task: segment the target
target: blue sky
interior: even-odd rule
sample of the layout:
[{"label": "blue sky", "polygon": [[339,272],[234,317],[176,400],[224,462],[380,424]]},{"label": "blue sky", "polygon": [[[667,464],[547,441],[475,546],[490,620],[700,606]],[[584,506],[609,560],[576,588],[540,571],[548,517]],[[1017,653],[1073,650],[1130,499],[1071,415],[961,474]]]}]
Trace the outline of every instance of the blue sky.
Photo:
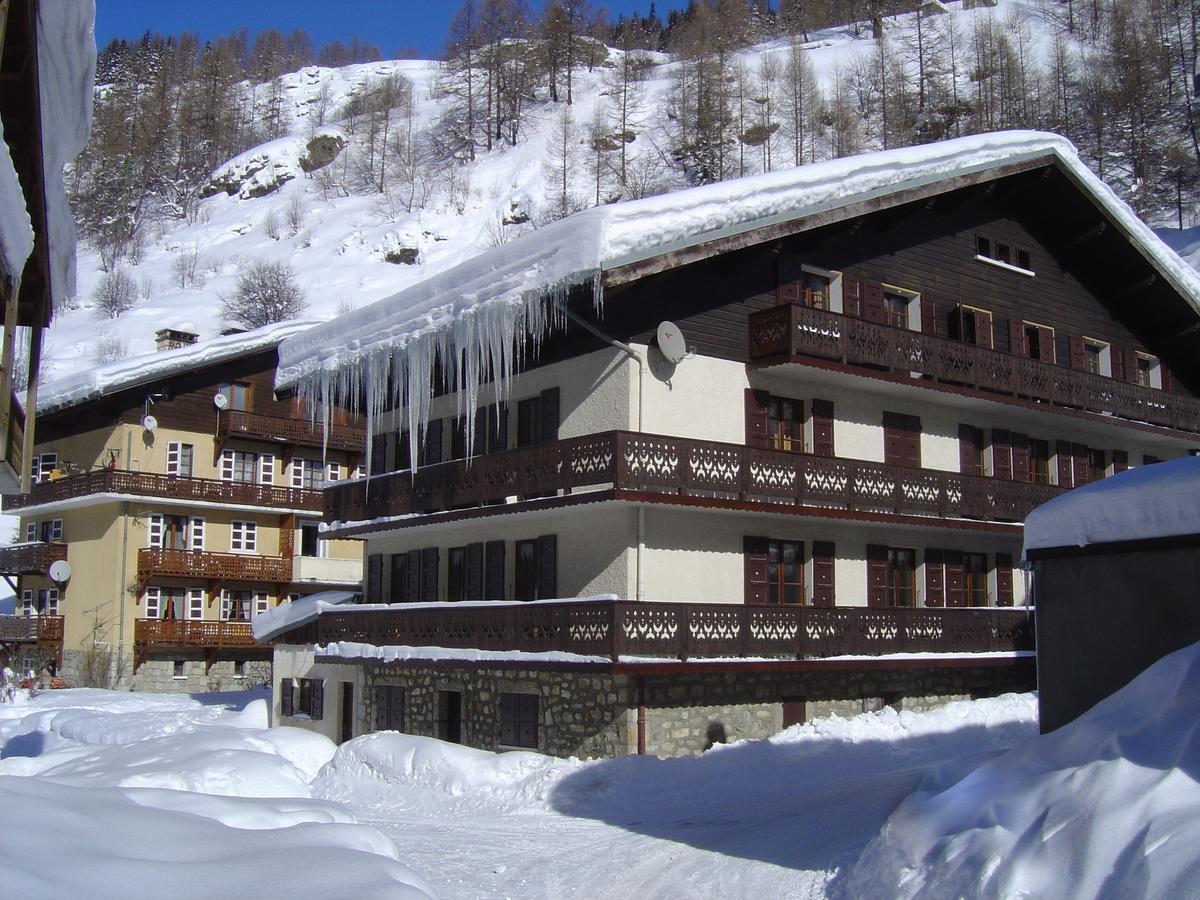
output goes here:
[{"label": "blue sky", "polygon": [[[298,28],[306,28],[317,48],[333,39],[347,41],[355,35],[378,45],[385,58],[405,47],[416,46],[422,56],[434,56],[443,49],[448,23],[459,4],[457,0],[264,0],[97,0],[96,33],[97,45],[102,48],[114,37],[136,38],[146,31],[174,34],[184,31],[199,32],[203,39],[247,27],[251,33],[273,27],[285,32]],[[648,12],[649,0],[611,0],[603,4],[614,21],[619,13]],[[669,9],[686,7],[686,0],[657,0],[656,9],[664,20]],[[533,7],[541,9],[541,0],[534,0]],[[593,9],[602,5],[593,1]]]}]

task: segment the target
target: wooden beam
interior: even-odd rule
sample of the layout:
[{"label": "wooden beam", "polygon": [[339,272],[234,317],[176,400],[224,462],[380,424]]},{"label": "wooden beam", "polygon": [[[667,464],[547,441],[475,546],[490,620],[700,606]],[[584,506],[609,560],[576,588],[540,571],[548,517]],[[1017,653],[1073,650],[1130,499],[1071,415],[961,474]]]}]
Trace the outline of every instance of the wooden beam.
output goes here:
[{"label": "wooden beam", "polygon": [[32,487],[31,476],[31,466],[35,441],[37,396],[44,329],[38,325],[30,329],[30,346],[29,350],[23,440],[23,447],[20,476],[22,493],[29,493]]},{"label": "wooden beam", "polygon": [[19,315],[19,288],[20,282],[19,278],[14,282],[5,284],[3,289],[4,305],[4,320],[2,338],[3,346],[0,350],[0,460],[13,464],[8,453],[12,414],[13,394],[13,371],[15,359],[16,326]]}]

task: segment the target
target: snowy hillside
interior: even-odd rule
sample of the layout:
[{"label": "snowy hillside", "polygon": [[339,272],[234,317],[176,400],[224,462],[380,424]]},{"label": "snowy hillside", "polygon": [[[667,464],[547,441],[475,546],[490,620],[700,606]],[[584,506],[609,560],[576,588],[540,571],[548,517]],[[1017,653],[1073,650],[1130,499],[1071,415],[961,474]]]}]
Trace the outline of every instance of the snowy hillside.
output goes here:
[{"label": "snowy hillside", "polygon": [[[452,104],[439,85],[439,64],[429,61],[390,61],[337,68],[308,67],[279,78],[271,91],[282,98],[279,118],[285,135],[243,153],[213,171],[203,198],[179,218],[161,217],[143,224],[133,247],[116,263],[137,286],[133,307],[110,319],[94,307],[107,256],[86,243],[80,249],[78,289],[74,308],[59,311],[47,341],[44,382],[108,361],[153,351],[153,331],[165,327],[195,330],[207,339],[222,330],[221,301],[234,293],[239,273],[251,262],[267,260],[291,266],[307,300],[306,318],[327,319],[361,308],[474,255],[540,227],[572,209],[687,187],[689,176],[677,153],[678,85],[690,62],[658,53],[641,53],[636,109],[618,138],[627,156],[625,177],[618,189],[596,176],[596,158],[611,151],[615,72],[622,72],[623,52],[611,49],[604,64],[574,69],[574,104],[552,103],[544,84],[536,84],[514,146],[501,140],[462,163],[438,159],[429,146]],[[757,96],[798,52],[815,73],[826,119],[839,109],[838,98],[879,55],[870,28],[845,27],[810,33],[807,42],[779,39],[737,52],[732,79],[747,79],[744,94]],[[423,162],[381,191],[363,186],[364,142],[372,139],[350,112],[352,101],[397,74],[411,84],[411,117],[390,124],[423,143]],[[1032,60],[1050,61],[1061,29],[1061,5],[1047,0],[1002,0],[995,9],[964,10],[954,2],[936,27],[965,39],[994,27]],[[862,126],[848,138],[833,120],[813,123],[811,134],[796,146],[786,127],[761,142],[733,141],[726,164],[734,176],[787,167],[799,152],[807,161],[880,147],[880,136]],[[887,20],[887,56],[903,57],[935,24],[910,15]],[[950,87],[965,92],[979,90],[965,58],[956,64]],[[265,86],[244,89],[254,109],[269,101]],[[313,138],[335,159],[314,158]]]}]

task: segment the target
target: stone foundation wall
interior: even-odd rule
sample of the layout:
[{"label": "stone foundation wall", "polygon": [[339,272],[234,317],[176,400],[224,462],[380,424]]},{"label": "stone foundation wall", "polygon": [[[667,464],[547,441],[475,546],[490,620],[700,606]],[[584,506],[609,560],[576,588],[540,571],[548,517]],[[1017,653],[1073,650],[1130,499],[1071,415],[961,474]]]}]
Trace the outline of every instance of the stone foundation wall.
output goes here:
[{"label": "stone foundation wall", "polygon": [[[104,686],[122,690],[159,693],[196,693],[245,690],[271,681],[271,659],[244,659],[241,676],[235,673],[237,659],[218,659],[206,673],[204,655],[183,653],[162,655],[143,661],[136,673],[132,672],[132,655],[128,654],[120,666],[114,656],[107,660],[107,684],[96,683],[97,679],[87,672],[99,673],[98,661],[88,658],[84,651],[68,650],[63,652],[63,663],[59,674],[69,687]],[[176,662],[182,663],[182,675],[177,675]]]}]

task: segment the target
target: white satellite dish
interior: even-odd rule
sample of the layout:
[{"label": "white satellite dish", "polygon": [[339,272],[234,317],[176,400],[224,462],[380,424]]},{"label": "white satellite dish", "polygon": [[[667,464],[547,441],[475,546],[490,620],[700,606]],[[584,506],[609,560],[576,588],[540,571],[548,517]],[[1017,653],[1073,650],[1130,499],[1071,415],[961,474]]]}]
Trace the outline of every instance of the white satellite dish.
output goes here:
[{"label": "white satellite dish", "polygon": [[56,560],[50,564],[48,571],[49,578],[56,583],[63,583],[70,579],[72,573],[70,564],[65,560]]},{"label": "white satellite dish", "polygon": [[142,420],[142,425],[145,430],[153,433],[158,427],[157,419],[151,415],[146,415]]},{"label": "white satellite dish", "polygon": [[225,410],[229,404],[229,398],[224,394],[219,392],[214,395],[213,402],[215,407],[219,410]]},{"label": "white satellite dish", "polygon": [[686,344],[681,331],[673,322],[663,321],[657,328],[656,337],[658,348],[665,358],[675,365],[681,362],[688,354]]}]

